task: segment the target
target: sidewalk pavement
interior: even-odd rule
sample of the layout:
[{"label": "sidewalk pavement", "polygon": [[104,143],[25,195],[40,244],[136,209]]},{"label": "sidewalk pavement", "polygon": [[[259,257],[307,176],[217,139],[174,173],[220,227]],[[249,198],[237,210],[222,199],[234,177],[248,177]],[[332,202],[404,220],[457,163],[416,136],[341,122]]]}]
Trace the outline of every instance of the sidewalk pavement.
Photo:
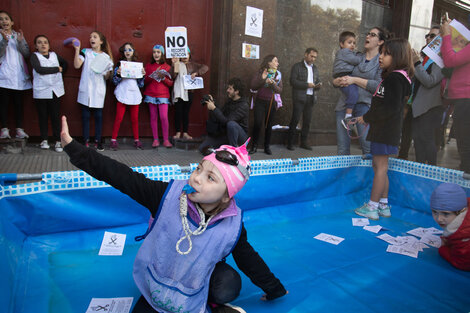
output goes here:
[{"label": "sidewalk pavement", "polygon": [[[59,153],[55,152],[52,147],[48,150],[41,150],[38,143],[27,143],[23,153],[16,149],[18,153],[7,153],[15,149],[0,148],[0,173],[27,173],[31,174],[58,171],[78,170],[69,161],[69,159],[65,152]],[[192,163],[196,163],[201,160],[202,156],[197,150],[186,150],[173,148],[169,149],[162,147],[155,149],[151,149],[151,139],[143,139],[144,150],[138,150],[134,148],[132,140],[119,141],[119,149],[115,151],[110,150],[109,143],[105,144],[105,151],[101,153],[127,165],[132,167],[137,166],[148,166],[172,164],[177,164],[181,166],[186,166]],[[293,151],[288,151],[284,145],[273,145],[271,147],[273,154],[269,155],[265,154],[262,149],[258,149],[258,152],[252,155],[252,160],[273,159],[278,159],[289,158],[294,159],[310,157],[331,156],[338,154],[336,146],[312,146],[313,150],[309,151],[298,147]],[[438,166],[454,169],[458,169],[460,161],[456,146],[455,140],[453,140],[438,152]],[[356,155],[360,155],[361,151],[357,145],[351,145],[351,154]],[[412,146],[410,150],[409,160],[414,161],[414,150]]]}]

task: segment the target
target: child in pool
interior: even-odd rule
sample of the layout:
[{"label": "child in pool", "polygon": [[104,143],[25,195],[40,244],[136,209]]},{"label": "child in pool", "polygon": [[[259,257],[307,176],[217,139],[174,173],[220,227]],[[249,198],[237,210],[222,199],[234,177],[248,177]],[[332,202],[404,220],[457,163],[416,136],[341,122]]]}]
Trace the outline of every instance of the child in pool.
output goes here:
[{"label": "child in pool", "polygon": [[[237,297],[242,285],[237,272],[222,260],[232,252],[237,265],[249,276],[252,281],[267,293],[262,299],[272,300],[288,293],[247,241],[240,210],[232,197],[244,186],[249,177],[249,157],[244,145],[240,147],[224,146],[205,157],[191,175],[188,181],[178,181],[164,182],[147,179],[143,174],[137,173],[125,165],[113,160],[79,144],[70,137],[65,116],[63,117],[61,137],[65,152],[69,155],[72,163],[94,177],[111,185],[149,209],[154,220],[137,255],[134,265],[134,279],[142,295],[132,312],[176,312],[179,308],[181,312],[244,312],[239,308],[223,305]],[[211,306],[206,305],[209,299]]]},{"label": "child in pool", "polygon": [[443,183],[436,188],[431,195],[430,204],[432,215],[434,219],[444,231],[442,238],[442,244],[439,250],[439,254],[447,261],[455,267],[462,270],[470,271],[470,215],[468,214],[468,208],[470,205],[470,200],[461,186],[451,183]]},{"label": "child in pool", "polygon": [[391,212],[388,203],[388,193],[389,183],[387,174],[389,155],[397,155],[401,134],[404,106],[411,92],[411,81],[409,77],[413,76],[414,70],[410,44],[406,39],[396,38],[385,42],[381,49],[379,64],[382,69],[382,80],[373,96],[371,106],[367,113],[357,118],[358,123],[371,125],[366,139],[371,142],[371,153],[373,157],[372,163],[374,172],[374,178],[369,202],[356,209],[354,213],[377,221],[380,217],[391,217]]}]

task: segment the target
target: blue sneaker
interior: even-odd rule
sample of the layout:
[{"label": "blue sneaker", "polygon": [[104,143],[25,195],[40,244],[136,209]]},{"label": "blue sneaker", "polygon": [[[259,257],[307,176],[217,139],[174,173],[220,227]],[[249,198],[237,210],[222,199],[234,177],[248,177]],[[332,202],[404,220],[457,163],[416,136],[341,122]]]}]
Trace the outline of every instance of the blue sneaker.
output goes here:
[{"label": "blue sneaker", "polygon": [[366,203],[360,207],[356,209],[355,208],[355,213],[358,215],[368,218],[372,220],[379,220],[379,218],[378,209],[374,209],[369,207],[368,203]]},{"label": "blue sneaker", "polygon": [[383,204],[379,204],[378,212],[379,216],[381,216],[387,218],[391,217],[391,206],[387,204],[383,206],[381,205]]},{"label": "blue sneaker", "polygon": [[366,155],[365,153],[362,157],[363,160],[372,160],[373,158],[372,154],[368,153]]}]

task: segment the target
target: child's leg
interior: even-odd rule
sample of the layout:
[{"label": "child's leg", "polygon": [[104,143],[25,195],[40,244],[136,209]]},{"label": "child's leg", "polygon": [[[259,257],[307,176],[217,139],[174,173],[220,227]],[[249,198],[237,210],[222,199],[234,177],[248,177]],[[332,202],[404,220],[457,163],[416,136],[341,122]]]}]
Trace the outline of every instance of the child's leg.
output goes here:
[{"label": "child's leg", "polygon": [[9,89],[4,88],[0,88],[0,127],[3,128],[7,128],[8,126],[7,120],[8,116],[8,108],[10,100],[10,96],[11,92]]},{"label": "child's leg", "polygon": [[99,143],[101,142],[102,130],[102,113],[103,109],[101,108],[94,108],[95,129],[95,142]]},{"label": "child's leg", "polygon": [[160,104],[159,103],[158,107],[160,118],[161,125],[162,129],[162,136],[164,141],[168,141],[169,131],[168,112],[168,104],[162,104],[164,103]]},{"label": "child's leg", "polygon": [[118,101],[116,105],[116,114],[111,138],[112,140],[116,140],[118,135],[119,128],[124,116],[126,108],[125,104],[122,103]]},{"label": "child's leg", "polygon": [[48,124],[47,109],[48,103],[47,105],[48,100],[46,99],[34,99],[35,101],[36,106],[38,114],[38,119],[39,123],[40,133],[41,140],[47,140],[48,138]]},{"label": "child's leg", "polygon": [[23,95],[23,91],[21,90],[14,90],[13,93],[13,100],[15,109],[16,127],[19,128],[23,128],[24,110]]},{"label": "child's leg", "polygon": [[150,114],[150,122],[154,141],[158,141],[159,140],[158,133],[158,116],[157,109],[158,111],[157,105],[156,105],[152,103],[148,103]]},{"label": "child's leg", "polygon": [[61,122],[60,115],[60,98],[59,98],[54,95],[53,94],[53,98],[50,104],[49,110],[49,114],[51,121],[52,131],[54,139],[56,142],[60,141]]},{"label": "child's leg", "polygon": [[82,128],[83,139],[85,143],[89,141],[89,132],[90,122],[89,124],[90,118],[90,108],[84,105],[79,104],[82,106]]},{"label": "child's leg", "polygon": [[137,140],[139,140],[139,128],[138,121],[139,109],[139,105],[131,105],[133,106],[129,106],[130,110],[131,118],[132,129],[135,142]]},{"label": "child's leg", "polygon": [[213,272],[210,279],[208,299],[209,303],[223,304],[228,303],[235,300],[238,296],[240,292],[241,288],[241,278],[238,272],[225,262],[217,263]]},{"label": "child's leg", "polygon": [[377,203],[379,202],[381,198],[386,198],[388,195],[388,174],[387,176],[388,168],[388,163],[389,155],[374,155],[372,162],[373,162],[374,176],[373,183],[370,200]]},{"label": "child's leg", "polygon": [[182,117],[183,113],[183,108],[184,102],[182,99],[178,99],[174,105],[175,109],[175,130],[178,136],[180,134],[181,130]]},{"label": "child's leg", "polygon": [[354,107],[357,102],[358,98],[358,89],[356,85],[352,85],[345,87],[341,88],[342,92],[345,94],[346,98],[345,103],[346,101],[346,118],[352,116],[352,114]]}]

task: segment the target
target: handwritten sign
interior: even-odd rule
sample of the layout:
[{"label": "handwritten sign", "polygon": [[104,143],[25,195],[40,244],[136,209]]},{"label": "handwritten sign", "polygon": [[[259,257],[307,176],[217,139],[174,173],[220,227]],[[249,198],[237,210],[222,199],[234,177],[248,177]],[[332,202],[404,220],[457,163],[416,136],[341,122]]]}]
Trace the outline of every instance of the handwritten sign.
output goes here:
[{"label": "handwritten sign", "polygon": [[200,77],[196,77],[193,79],[192,80],[191,75],[184,75],[184,88],[188,90],[196,89],[200,89],[204,88],[204,86],[203,79]]},{"label": "handwritten sign", "polygon": [[143,76],[142,71],[143,67],[143,63],[139,62],[120,61],[121,67],[121,77],[124,78],[142,78]]}]

